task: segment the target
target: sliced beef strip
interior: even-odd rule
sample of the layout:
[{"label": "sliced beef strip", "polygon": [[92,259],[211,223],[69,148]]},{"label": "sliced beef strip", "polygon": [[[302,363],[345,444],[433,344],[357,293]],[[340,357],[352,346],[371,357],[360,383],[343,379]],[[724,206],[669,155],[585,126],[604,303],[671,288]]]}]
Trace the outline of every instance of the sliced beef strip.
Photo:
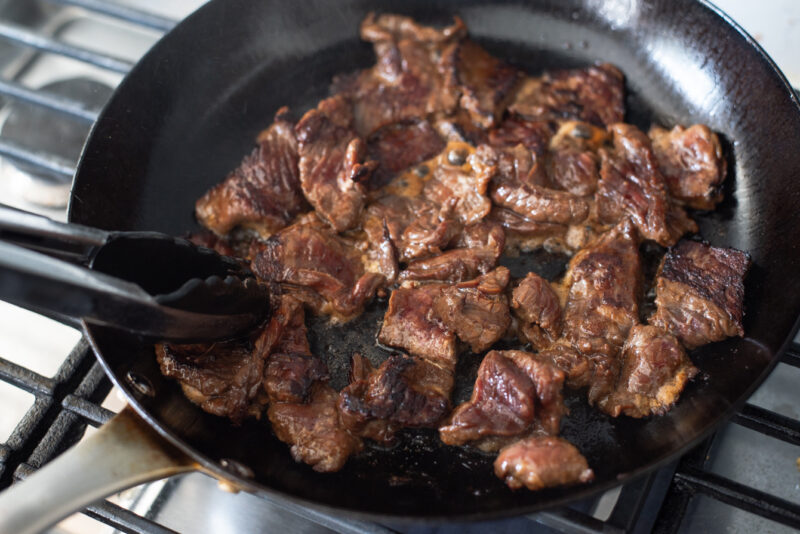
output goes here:
[{"label": "sliced beef strip", "polygon": [[266,330],[258,332],[256,339],[246,338],[223,342],[185,345],[157,344],[155,350],[161,373],[165,376],[177,380],[187,398],[210,414],[229,418],[236,424],[250,416],[259,417],[267,400],[260,395],[265,361],[268,354],[263,342],[259,343],[257,338],[266,336]]},{"label": "sliced beef strip", "polygon": [[562,438],[549,437],[531,437],[516,442],[504,448],[494,462],[495,474],[514,490],[524,487],[532,491],[557,486],[591,482],[594,478],[594,474],[577,448]]},{"label": "sliced beef strip", "polygon": [[446,60],[446,69],[449,75],[448,82],[456,87],[461,94],[459,102],[461,107],[468,112],[473,122],[486,129],[495,125],[501,117],[517,83],[522,75],[517,69],[494,57],[476,43],[468,39],[460,40],[454,47],[450,55]]},{"label": "sliced beef strip", "polygon": [[237,226],[253,229],[265,237],[290,223],[294,216],[308,209],[300,184],[298,165],[298,150],[294,132],[294,126],[286,117],[288,108],[280,108],[272,125],[258,136],[256,148],[222,182],[211,189],[196,202],[195,210],[198,221],[204,226],[218,235],[225,235]]},{"label": "sliced beef strip", "polygon": [[561,417],[565,411],[561,392],[565,375],[548,363],[541,361],[533,354],[521,351],[499,351],[493,350],[486,355],[481,363],[470,400],[457,407],[451,416],[439,430],[441,440],[447,445],[463,445],[474,441],[477,446],[487,449],[486,445],[493,446],[500,442],[491,438],[517,436],[534,432],[557,435]]},{"label": "sliced beef strip", "polygon": [[498,175],[493,181],[490,191],[491,198],[495,205],[515,212],[529,220],[536,222],[562,224],[578,224],[588,217],[590,208],[589,203],[585,199],[571,193],[530,184],[522,183],[512,178]]},{"label": "sliced beef strip", "polygon": [[624,118],[624,77],[617,68],[609,64],[599,64],[588,68],[558,71],[538,77],[526,77],[521,83],[509,106],[509,110],[527,119],[536,121],[547,120],[559,121],[566,120],[581,120],[601,126],[622,122]]},{"label": "sliced beef strip", "polygon": [[734,249],[717,248],[704,243],[684,240],[668,251],[661,263],[656,279],[656,310],[649,323],[675,335],[687,349],[693,349],[708,343],[722,340],[731,336],[744,336],[742,323],[743,313],[744,279],[750,264],[750,257],[745,253]]},{"label": "sliced beef strip", "polygon": [[326,313],[339,320],[345,321],[359,314],[376,290],[385,283],[386,278],[383,274],[366,270],[367,258],[359,243],[337,235],[322,223],[304,221],[295,224],[277,233],[268,239],[252,263],[253,272],[261,279],[280,283],[284,289],[305,302],[317,313]]},{"label": "sliced beef strip", "polygon": [[506,247],[513,250],[517,249],[525,252],[537,249],[550,239],[563,240],[568,232],[568,226],[560,224],[533,221],[511,210],[494,206],[486,220],[500,224],[505,231],[506,239]]},{"label": "sliced beef strip", "polygon": [[377,340],[382,344],[404,350],[413,355],[420,356],[445,368],[454,370],[457,351],[455,333],[448,329],[432,316],[431,311],[436,300],[448,284],[432,283],[411,287],[399,287],[392,292]]},{"label": "sliced beef strip", "polygon": [[420,357],[396,354],[391,356],[376,369],[372,369],[368,362],[358,355],[354,355],[352,366],[361,368],[360,377],[340,392],[339,406],[345,426],[353,433],[387,444],[393,441],[395,431],[400,428],[434,427],[450,410],[450,396],[454,381],[453,368],[444,367]]},{"label": "sliced beef strip", "polygon": [[404,121],[386,125],[371,134],[367,140],[367,149],[368,159],[377,161],[378,165],[368,184],[370,190],[375,190],[387,184],[397,174],[437,155],[444,149],[445,143],[428,121],[420,119],[409,119]]},{"label": "sliced beef strip", "polygon": [[289,403],[277,402],[270,405],[267,413],[274,433],[282,441],[290,446],[290,452],[295,461],[306,463],[319,472],[335,472],[343,467],[349,456],[360,451],[363,447],[361,440],[347,432],[342,425],[338,409],[339,394],[327,384],[317,383],[313,389],[308,403]]},{"label": "sliced beef strip", "polygon": [[295,126],[299,158],[298,164],[300,181],[303,193],[318,215],[338,232],[349,229],[357,224],[364,202],[364,187],[361,182],[366,182],[377,165],[375,161],[365,161],[366,146],[353,128],[353,119],[350,102],[342,96],[334,96],[320,102],[316,108],[307,112]]},{"label": "sliced beef strip", "polygon": [[607,140],[609,136],[606,130],[585,122],[573,121],[563,122],[550,142],[546,169],[550,181],[560,188],[580,196],[592,195],[596,191],[599,179],[599,158],[597,151]]},{"label": "sliced beef strip", "polygon": [[593,375],[590,381],[589,401],[593,402],[607,394],[614,387],[619,370],[619,352],[631,328],[639,322],[638,305],[641,291],[642,269],[638,248],[639,240],[636,229],[629,220],[625,220],[599,237],[594,243],[579,251],[571,260],[562,284],[566,295],[563,335],[565,340],[590,360]]},{"label": "sliced beef strip", "polygon": [[470,280],[493,269],[496,265],[505,247],[505,233],[501,225],[490,221],[483,221],[465,227],[452,243],[455,247],[440,254],[427,258],[418,259],[410,262],[400,274],[400,280],[433,281],[431,280],[456,282]]},{"label": "sliced beef strip", "polygon": [[676,401],[688,381],[697,374],[698,370],[692,365],[683,348],[675,337],[654,326],[638,325],[632,328],[622,351],[622,367],[616,388],[610,395],[598,402],[599,409],[614,417],[624,414],[633,417],[639,418],[666,413]]},{"label": "sliced beef strip", "polygon": [[[495,156],[490,147],[476,148],[468,144],[459,142],[450,142],[440,154],[394,179],[384,190],[385,194],[412,197],[422,197],[441,207],[454,202],[454,215],[462,224],[467,225],[478,222],[488,214],[491,208],[491,202],[486,194],[489,183],[496,171]],[[417,172],[421,170],[428,172]]]},{"label": "sliced beef strip", "polygon": [[329,376],[327,366],[324,361],[312,354],[307,336],[307,329],[305,325],[305,316],[302,302],[289,295],[281,295],[279,306],[274,310],[263,337],[264,349],[269,353],[264,371],[263,386],[270,402],[290,402],[301,403],[307,400],[312,386],[315,382],[327,380]]},{"label": "sliced beef strip", "polygon": [[456,284],[443,289],[440,295],[434,299],[432,313],[445,327],[454,332],[460,340],[468,344],[472,352],[477,353],[483,352],[504,336],[510,325],[511,321],[505,290],[510,280],[510,273],[507,268],[501,266],[492,271],[473,280]]},{"label": "sliced beef strip", "polygon": [[363,226],[371,244],[378,242],[385,229],[397,250],[399,261],[406,262],[418,258],[437,254],[446,248],[462,229],[462,225],[454,213],[455,199],[440,206],[431,201],[421,197],[410,197],[395,195],[387,195],[369,205],[364,215]]},{"label": "sliced beef strip", "polygon": [[420,25],[409,17],[385,14],[379,15],[370,14],[363,21],[361,27],[361,38],[373,44],[377,61],[374,67],[351,75],[334,78],[333,92],[347,96],[354,102],[355,129],[363,136],[367,136],[383,126],[408,119],[424,118],[435,113],[450,113],[457,108],[459,95],[458,88],[447,83],[444,66],[455,43],[466,35],[466,29],[460,19],[456,18],[451,26],[439,29]]},{"label": "sliced beef strip", "polygon": [[682,207],[675,205],[668,196],[667,186],[647,137],[633,125],[615,124],[609,128],[613,136],[613,150],[600,149],[601,163],[601,179],[596,196],[598,217],[602,222],[613,224],[625,217],[630,217],[643,238],[655,241],[663,246],[672,246],[684,233],[697,231],[698,227],[686,214]]},{"label": "sliced beef strip", "polygon": [[703,210],[713,210],[723,197],[721,187],[726,176],[727,168],[718,136],[705,125],[697,124],[687,128],[677,125],[670,131],[656,126],[650,129],[649,134],[659,167],[665,178],[670,194],[690,207]]},{"label": "sliced beef strip", "polygon": [[563,321],[562,311],[558,296],[548,282],[536,273],[530,272],[513,290],[511,300],[511,306],[515,315],[518,319],[518,334],[521,339],[530,343],[536,350],[542,350],[550,346],[560,337]]}]

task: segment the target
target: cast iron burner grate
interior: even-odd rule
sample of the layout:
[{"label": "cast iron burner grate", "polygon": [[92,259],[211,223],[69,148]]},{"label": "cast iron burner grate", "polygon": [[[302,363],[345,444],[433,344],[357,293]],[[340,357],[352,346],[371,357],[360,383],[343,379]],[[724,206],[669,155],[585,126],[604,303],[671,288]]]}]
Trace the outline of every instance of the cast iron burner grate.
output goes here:
[{"label": "cast iron burner grate", "polygon": [[[568,507],[529,516],[486,523],[439,526],[383,525],[346,520],[287,503],[270,502],[289,513],[336,532],[349,533],[422,532],[508,532],[533,531],[583,533],[679,532],[693,499],[704,496],[794,528],[800,528],[800,505],[714,473],[708,467],[715,436],[711,436],[679,461],[623,486],[606,520],[601,520],[589,513],[597,499],[579,502]],[[98,427],[115,415],[100,405],[112,386],[83,338],[70,353],[51,379],[0,357],[0,380],[33,395],[36,399],[5,443],[0,444],[0,491],[26,477],[76,443],[90,426]],[[133,66],[130,62],[64,43],[21,26],[0,21],[0,39],[42,52],[76,59],[112,72],[124,73]],[[31,89],[14,81],[0,80],[0,98],[33,105],[87,124],[97,119],[97,109],[88,103],[61,95]],[[800,421],[747,403],[733,418],[732,423],[796,446],[800,446]],[[107,17],[162,32],[168,31],[176,22],[159,16],[102,0],[48,0],[53,4],[75,7]],[[82,512],[124,533],[165,533],[175,531],[109,501],[100,501]],[[58,178],[71,179],[75,165],[45,151],[20,146],[0,137],[0,156]],[[800,344],[794,342],[782,358],[783,363],[800,368]]]}]

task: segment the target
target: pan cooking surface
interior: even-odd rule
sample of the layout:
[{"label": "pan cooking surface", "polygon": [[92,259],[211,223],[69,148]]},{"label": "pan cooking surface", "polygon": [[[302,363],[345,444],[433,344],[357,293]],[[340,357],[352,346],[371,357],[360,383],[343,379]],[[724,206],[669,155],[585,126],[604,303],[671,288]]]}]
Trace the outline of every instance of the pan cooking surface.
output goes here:
[{"label": "pan cooking surface", "polygon": [[[609,418],[588,407],[580,394],[566,392],[570,415],[564,420],[563,435],[579,447],[596,473],[596,482],[587,486],[512,493],[491,471],[491,456],[439,443],[435,431],[406,432],[392,450],[368,449],[338,473],[321,475],[292,460],[285,445],[271,435],[268,423],[252,421],[238,427],[201,411],[184,397],[177,384],[160,376],[152,349],[114,332],[93,327],[90,335],[111,378],[129,395],[135,408],[166,437],[211,470],[224,474],[218,460],[231,458],[253,469],[253,479],[235,478],[248,489],[371,517],[462,518],[518,514],[564,502],[615,484],[671,458],[701,438],[747,397],[771,368],[800,311],[800,288],[785,284],[800,270],[800,255],[790,252],[800,236],[800,191],[792,184],[800,162],[800,114],[787,86],[757,49],[709,8],[691,1],[633,1],[430,2],[415,0],[400,5],[389,2],[249,2],[245,0],[218,0],[205,6],[159,43],[131,73],[105,109],[85,150],[73,191],[70,220],[107,229],[156,230],[179,235],[198,229],[192,217],[194,201],[238,163],[279,107],[289,103],[295,118],[325,95],[332,75],[371,65],[372,49],[358,40],[358,24],[368,11],[403,12],[425,23],[447,23],[454,13],[463,17],[473,37],[490,51],[534,73],[547,69],[580,66],[596,60],[612,61],[627,75],[627,121],[646,128],[649,124],[705,123],[724,137],[730,170],[723,204],[713,213],[696,217],[703,236],[713,244],[749,251],[755,263],[746,281],[746,338],[712,344],[691,354],[703,374],[688,385],[676,407],[665,416],[642,420]],[[344,385],[350,353],[356,349],[377,362],[388,354],[374,344],[384,303],[378,302],[347,327],[331,327],[316,319],[310,323],[313,348],[329,361],[335,388]],[[517,277],[532,269],[551,279],[562,272],[565,259],[541,253],[503,261]],[[464,355],[459,363],[455,402],[468,398],[480,357]],[[152,383],[155,396],[141,396],[124,380],[130,371]]]}]

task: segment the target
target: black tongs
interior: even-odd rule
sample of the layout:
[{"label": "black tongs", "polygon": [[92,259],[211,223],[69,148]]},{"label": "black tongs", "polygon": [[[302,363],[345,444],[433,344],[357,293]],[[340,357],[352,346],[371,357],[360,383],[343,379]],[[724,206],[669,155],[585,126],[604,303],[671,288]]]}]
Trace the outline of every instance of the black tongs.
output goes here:
[{"label": "black tongs", "polygon": [[212,250],[194,245],[186,240],[154,232],[110,232],[75,224],[60,223],[41,216],[0,205],[0,299],[58,318],[73,318],[87,323],[114,327],[154,340],[195,342],[225,339],[244,333],[265,319],[269,305],[268,288],[257,281],[247,267],[235,259],[222,256]]}]

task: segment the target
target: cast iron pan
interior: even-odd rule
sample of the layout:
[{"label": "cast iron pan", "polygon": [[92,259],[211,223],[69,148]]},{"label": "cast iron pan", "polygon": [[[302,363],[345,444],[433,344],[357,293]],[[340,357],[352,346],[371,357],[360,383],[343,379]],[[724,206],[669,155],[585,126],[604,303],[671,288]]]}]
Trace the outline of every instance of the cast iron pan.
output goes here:
[{"label": "cast iron pan", "polygon": [[[704,123],[723,135],[731,169],[723,203],[715,213],[697,215],[703,237],[715,245],[749,251],[754,263],[746,282],[745,337],[709,345],[691,354],[703,374],[687,387],[676,407],[665,416],[639,420],[607,417],[587,407],[580,394],[570,396],[562,434],[584,453],[597,476],[594,484],[535,492],[511,491],[492,473],[492,457],[440,444],[434,431],[407,432],[397,447],[388,451],[371,449],[351,459],[341,473],[321,474],[291,460],[287,446],[275,439],[265,421],[236,426],[202,411],[183,397],[177,384],[161,377],[151,348],[106,329],[91,327],[88,334],[106,370],[136,410],[161,435],[201,465],[248,490],[373,519],[405,518],[448,519],[485,518],[525,513],[568,502],[630,479],[663,463],[689,448],[729,416],[766,377],[793,331],[800,311],[800,284],[792,283],[800,272],[800,190],[795,183],[800,164],[800,107],[785,80],[751,38],[708,4],[686,0],[530,1],[280,1],[214,0],[199,10],[158,43],[126,78],[102,114],[85,149],[72,194],[70,221],[112,230],[155,230],[178,235],[198,229],[192,213],[195,199],[234,168],[279,107],[288,104],[297,117],[327,94],[331,76],[372,64],[371,47],[358,39],[358,24],[369,11],[405,13],[425,23],[446,24],[456,13],[464,19],[473,37],[492,52],[534,73],[603,60],[617,64],[627,76],[627,121],[641,126]],[[378,302],[356,322],[334,329],[312,320],[313,349],[330,364],[335,388],[345,385],[349,354],[358,349],[377,362],[388,355],[374,345],[383,303]],[[563,269],[564,259],[538,253],[509,264],[518,277],[530,269],[554,277]],[[462,356],[455,402],[467,398],[480,356]],[[145,395],[125,377],[133,375],[150,383],[155,395]],[[248,469],[229,469],[238,463]]]}]

